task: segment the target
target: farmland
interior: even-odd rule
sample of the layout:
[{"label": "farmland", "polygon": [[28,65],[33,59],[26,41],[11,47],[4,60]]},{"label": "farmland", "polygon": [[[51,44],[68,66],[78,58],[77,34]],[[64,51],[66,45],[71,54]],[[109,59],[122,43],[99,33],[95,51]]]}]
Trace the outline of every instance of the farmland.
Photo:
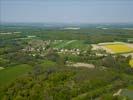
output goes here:
[{"label": "farmland", "polygon": [[1,30],[0,28],[1,33],[12,33],[10,34],[0,34],[0,99],[10,100],[19,99],[27,100],[27,98],[30,100],[41,100],[45,99],[62,100],[74,100],[81,99],[87,100],[96,99],[100,100],[104,98],[104,100],[108,100],[108,98],[112,98],[109,100],[114,100],[114,98],[118,98],[118,100],[122,100],[124,98],[128,98],[124,95],[120,96],[113,96],[113,94],[117,93],[120,89],[127,90],[132,87],[133,79],[132,74],[133,76],[132,61],[132,43],[128,42],[129,38],[132,38],[132,30],[116,29],[111,29],[85,28],[81,28],[77,30],[60,28],[53,28],[49,29],[40,27],[20,27],[16,26],[11,28],[7,26],[2,26]]},{"label": "farmland", "polygon": [[115,44],[108,44],[103,47],[107,47],[105,48],[109,49],[114,53],[126,53],[133,52],[133,48],[126,45],[127,44],[121,44],[123,43],[119,44],[117,43]]}]

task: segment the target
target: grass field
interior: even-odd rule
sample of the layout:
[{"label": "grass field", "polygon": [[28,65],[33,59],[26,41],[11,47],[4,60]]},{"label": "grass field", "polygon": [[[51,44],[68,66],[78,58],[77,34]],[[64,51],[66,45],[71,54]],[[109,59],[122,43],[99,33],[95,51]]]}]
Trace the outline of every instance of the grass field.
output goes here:
[{"label": "grass field", "polygon": [[131,59],[129,63],[132,68],[133,68],[133,58],[132,61]]},{"label": "grass field", "polygon": [[[8,84],[14,80],[18,77],[27,73],[28,71],[29,73],[32,69],[33,68],[29,65],[25,64],[20,64],[22,65],[13,66],[15,67],[10,67],[0,70],[0,86],[4,86],[4,85]],[[44,61],[40,64],[43,68],[52,67],[56,65],[56,63],[51,61],[46,60]]]},{"label": "grass field", "polygon": [[54,44],[52,44],[53,47],[61,49],[61,48],[68,49],[75,49],[73,48],[80,49],[87,49],[88,45],[89,44],[85,44],[85,41],[81,40],[61,40],[63,41],[58,41]]},{"label": "grass field", "polygon": [[108,50],[109,48],[112,52],[117,53],[123,53],[132,52],[133,50],[133,48],[130,47],[125,44],[108,44],[103,47],[106,47]]},{"label": "grass field", "polygon": [[18,65],[13,67],[9,67],[2,70],[0,70],[0,86],[6,85],[7,84],[14,80],[18,77],[30,71],[32,68],[31,66],[24,64],[20,65]]},{"label": "grass field", "polygon": [[46,68],[55,67],[57,64],[55,62],[47,60],[45,60],[39,65],[41,66],[45,69]]}]

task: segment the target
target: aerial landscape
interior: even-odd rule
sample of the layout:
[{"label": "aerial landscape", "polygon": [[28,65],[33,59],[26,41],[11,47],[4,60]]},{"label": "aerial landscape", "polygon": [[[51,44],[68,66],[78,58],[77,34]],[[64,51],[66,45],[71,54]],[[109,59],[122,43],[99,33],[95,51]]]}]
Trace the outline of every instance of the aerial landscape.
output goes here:
[{"label": "aerial landscape", "polygon": [[93,0],[95,1],[90,0],[86,1],[78,0],[67,0],[69,1],[53,0],[46,1],[40,0],[23,0],[25,1],[17,0],[1,0],[0,3],[0,63],[0,100],[133,100],[133,10],[133,1],[129,0],[125,1],[126,0]]}]

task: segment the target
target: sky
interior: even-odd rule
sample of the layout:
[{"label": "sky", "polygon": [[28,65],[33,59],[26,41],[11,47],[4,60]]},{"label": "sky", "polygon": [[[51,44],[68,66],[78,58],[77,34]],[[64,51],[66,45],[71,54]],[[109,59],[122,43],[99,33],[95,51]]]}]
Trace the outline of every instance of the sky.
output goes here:
[{"label": "sky", "polygon": [[36,22],[43,23],[47,22],[66,23],[133,23],[133,0],[0,0],[0,22]]}]

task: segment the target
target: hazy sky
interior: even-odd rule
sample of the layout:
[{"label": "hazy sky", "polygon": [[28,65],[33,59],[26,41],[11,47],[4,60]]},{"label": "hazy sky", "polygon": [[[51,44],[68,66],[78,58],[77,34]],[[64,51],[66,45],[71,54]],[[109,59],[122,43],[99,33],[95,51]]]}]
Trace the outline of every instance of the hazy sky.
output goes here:
[{"label": "hazy sky", "polygon": [[0,21],[3,22],[58,22],[77,23],[129,23],[127,22],[133,23],[133,0],[0,0]]}]

